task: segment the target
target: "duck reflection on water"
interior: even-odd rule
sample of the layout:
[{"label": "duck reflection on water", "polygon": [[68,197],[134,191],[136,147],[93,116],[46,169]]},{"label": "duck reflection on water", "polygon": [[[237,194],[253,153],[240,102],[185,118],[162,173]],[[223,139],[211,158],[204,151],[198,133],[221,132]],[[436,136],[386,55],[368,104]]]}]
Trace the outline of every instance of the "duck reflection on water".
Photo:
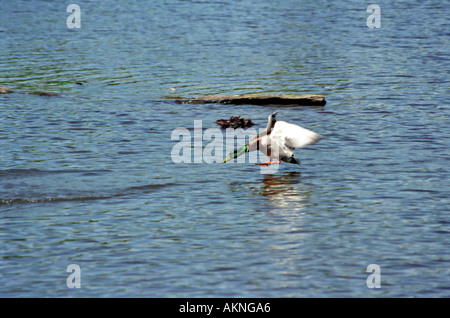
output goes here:
[{"label": "duck reflection on water", "polygon": [[305,188],[301,181],[301,172],[297,171],[293,171],[280,174],[269,174],[263,175],[262,182],[260,188],[255,190],[255,194],[268,199],[271,204],[279,208],[287,209],[290,213],[302,210],[305,205],[305,199],[310,196],[307,188]]}]

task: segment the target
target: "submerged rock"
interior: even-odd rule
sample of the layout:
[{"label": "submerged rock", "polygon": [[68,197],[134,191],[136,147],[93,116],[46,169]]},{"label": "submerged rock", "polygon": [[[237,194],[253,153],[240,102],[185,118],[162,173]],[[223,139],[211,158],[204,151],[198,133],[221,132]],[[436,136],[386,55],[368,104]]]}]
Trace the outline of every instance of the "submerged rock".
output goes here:
[{"label": "submerged rock", "polygon": [[244,119],[243,117],[239,116],[233,116],[228,120],[221,119],[214,122],[217,124],[223,129],[230,128],[230,127],[235,129],[238,128],[248,128],[253,126],[255,124],[250,120],[252,119]]},{"label": "submerged rock", "polygon": [[244,104],[263,105],[312,105],[310,106],[317,105],[322,106],[326,104],[325,97],[324,95],[311,94],[307,95],[291,94],[246,94],[242,95],[233,95],[211,96],[201,96],[191,99],[177,100],[178,103],[195,104],[213,103],[230,104],[236,104],[240,105]]},{"label": "submerged rock", "polygon": [[0,94],[6,94],[14,92],[10,89],[6,87],[0,87]]},{"label": "submerged rock", "polygon": [[[42,96],[59,96],[59,94],[51,92],[31,92],[27,93],[22,93],[24,94],[28,94]],[[10,89],[6,87],[0,87],[0,94],[6,94],[14,92]]]},{"label": "submerged rock", "polygon": [[29,94],[41,96],[59,96],[59,94],[51,92],[33,92],[29,93]]}]

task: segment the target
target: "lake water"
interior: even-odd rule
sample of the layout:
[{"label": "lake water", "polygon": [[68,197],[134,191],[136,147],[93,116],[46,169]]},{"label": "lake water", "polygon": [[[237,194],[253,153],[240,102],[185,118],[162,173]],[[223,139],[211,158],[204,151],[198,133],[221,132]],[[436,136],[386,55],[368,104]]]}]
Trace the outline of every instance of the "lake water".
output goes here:
[{"label": "lake water", "polygon": [[[183,1],[179,0],[137,1],[76,1],[81,9],[81,29],[69,29],[66,24],[68,2],[52,1],[0,1],[0,85],[15,92],[0,96],[0,297],[450,297],[449,132],[449,47],[449,3],[445,1],[376,1],[381,9],[381,27],[370,29],[366,22],[368,1]],[[170,138],[175,128],[183,127],[194,133],[194,120],[201,120],[203,129],[219,127],[213,121],[238,116],[253,119],[256,130],[266,126],[268,114],[278,110],[278,119],[295,123],[321,134],[321,142],[295,151],[301,166],[282,163],[276,173],[264,174],[252,163],[173,163],[171,149],[179,142]],[[204,105],[180,105],[171,98],[240,93],[277,93],[324,94],[328,103],[323,107],[296,107],[210,104]],[[81,270],[81,288],[67,288],[68,264],[77,264]],[[381,271],[380,288],[367,288],[368,266],[376,263]],[[37,96],[33,92],[54,92],[59,96]],[[212,141],[206,138],[200,151]]]}]

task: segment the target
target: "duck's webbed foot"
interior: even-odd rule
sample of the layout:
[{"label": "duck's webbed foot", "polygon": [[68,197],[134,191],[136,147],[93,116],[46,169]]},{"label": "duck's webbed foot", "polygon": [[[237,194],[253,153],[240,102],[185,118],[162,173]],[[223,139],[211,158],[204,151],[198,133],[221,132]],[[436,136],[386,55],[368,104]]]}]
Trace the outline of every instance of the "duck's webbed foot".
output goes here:
[{"label": "duck's webbed foot", "polygon": [[280,164],[281,162],[281,160],[277,160],[279,161],[269,161],[264,163],[258,164],[255,165],[262,166],[267,166],[271,164]]}]

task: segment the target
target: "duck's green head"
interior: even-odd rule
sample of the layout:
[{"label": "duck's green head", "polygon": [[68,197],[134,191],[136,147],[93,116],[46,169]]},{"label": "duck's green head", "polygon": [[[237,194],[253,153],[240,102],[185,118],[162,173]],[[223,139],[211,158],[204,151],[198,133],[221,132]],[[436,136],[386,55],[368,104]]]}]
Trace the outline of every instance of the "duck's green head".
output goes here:
[{"label": "duck's green head", "polygon": [[228,155],[223,161],[223,163],[225,163],[230,160],[238,157],[244,153],[248,150],[248,145],[246,145],[240,149],[236,149],[228,154]]}]

